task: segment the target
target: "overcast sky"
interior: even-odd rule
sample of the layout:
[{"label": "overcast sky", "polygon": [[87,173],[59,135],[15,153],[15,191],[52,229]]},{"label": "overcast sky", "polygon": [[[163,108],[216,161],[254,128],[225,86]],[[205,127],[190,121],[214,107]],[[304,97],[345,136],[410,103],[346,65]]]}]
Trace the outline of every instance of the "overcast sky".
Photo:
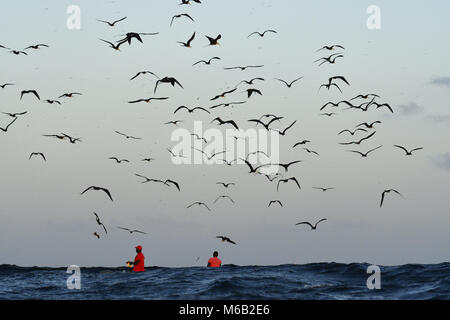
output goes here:
[{"label": "overcast sky", "polygon": [[[170,266],[204,265],[215,249],[225,263],[248,265],[323,262],[368,262],[378,264],[429,263],[449,261],[450,189],[450,84],[449,1],[342,1],[272,1],[204,0],[202,4],[178,5],[179,1],[111,1],[19,0],[0,3],[0,45],[20,50],[32,44],[44,43],[50,46],[18,56],[0,48],[0,84],[8,82],[17,84],[0,90],[0,112],[26,112],[5,133],[0,130],[0,262],[28,266],[120,266],[134,256],[134,245],[142,245],[147,265]],[[280,185],[280,191],[262,175],[248,174],[247,165],[174,165],[167,150],[177,144],[170,138],[175,127],[162,123],[178,119],[185,121],[179,126],[191,130],[195,121],[203,121],[203,128],[230,128],[209,123],[215,116],[234,120],[244,129],[255,127],[247,119],[258,118],[267,112],[285,117],[272,127],[283,129],[295,120],[296,124],[280,140],[280,162],[304,160],[282,175],[299,179],[301,191],[291,183]],[[218,108],[209,113],[172,113],[179,105],[210,107],[216,103],[211,98],[251,77],[263,77],[266,81],[254,84],[264,95],[251,97],[247,103],[230,108]],[[390,103],[395,113],[372,106],[368,111],[328,109],[338,114],[330,118],[320,115],[320,107],[328,101],[335,102],[368,93],[379,94],[378,102]],[[336,134],[341,130],[377,120],[376,135],[359,146],[343,146],[338,143],[353,140],[351,136]],[[316,50],[331,43],[345,46],[344,57],[335,64],[319,66],[312,62],[329,52]],[[122,46],[118,53],[99,40],[118,41],[121,34],[132,31],[160,33]],[[130,81],[130,77],[143,70],[177,78],[185,89],[162,84],[153,95],[156,78],[146,74]],[[81,30],[69,30],[66,25],[68,6],[77,4],[81,10]],[[381,10],[381,30],[367,29],[368,6],[377,5]],[[181,192],[161,184],[142,184],[136,173],[157,179],[172,179],[180,182]],[[343,95],[336,88],[316,90],[333,75],[344,75],[351,86],[341,85]],[[92,184],[110,189],[114,203],[100,192],[79,193]],[[233,93],[220,101],[247,101],[243,84]],[[84,95],[60,99],[62,106],[42,102],[73,90]],[[64,133],[83,139],[75,144],[41,135]],[[405,199],[389,193],[382,208],[378,206],[383,189],[397,188]],[[409,147],[425,147],[409,158],[393,144]],[[320,153],[320,157],[292,145],[304,139],[312,141],[307,147]],[[126,101],[155,96],[170,99],[130,105]],[[315,221],[327,218],[314,232],[296,222]],[[346,150],[366,151],[380,145],[384,146],[364,159]],[[188,12],[196,22],[180,18],[169,27],[172,15]],[[20,90],[37,89],[42,101],[26,94],[20,101]],[[187,41],[195,30],[196,35],[191,48],[182,48],[176,41]],[[265,65],[260,69],[223,70],[238,65]],[[205,35],[214,37],[221,33],[220,46],[209,46]],[[130,234],[116,226],[142,229],[148,235]],[[252,31],[277,30],[277,34],[247,37]],[[96,223],[93,212],[97,212],[108,230],[107,236]],[[209,66],[191,64],[215,56],[221,57]],[[275,78],[291,80],[304,76],[289,89]],[[239,245],[221,243],[215,235],[227,235]],[[95,19],[115,20],[127,16],[113,28]],[[194,201],[206,202],[212,211],[199,207],[185,208]],[[31,152],[43,152],[48,160],[28,159]],[[143,139],[128,140],[113,131],[117,130]],[[0,127],[4,127],[13,119],[2,113]],[[227,189],[216,184],[219,180],[237,183]],[[267,207],[270,200],[282,200],[283,207]],[[116,164],[110,156],[129,159],[130,163]],[[326,192],[313,189],[319,185],[337,188]],[[225,193],[235,201],[234,205],[225,199],[214,200]],[[140,161],[148,156],[157,159],[150,163]],[[92,236],[97,231],[102,239]]]}]

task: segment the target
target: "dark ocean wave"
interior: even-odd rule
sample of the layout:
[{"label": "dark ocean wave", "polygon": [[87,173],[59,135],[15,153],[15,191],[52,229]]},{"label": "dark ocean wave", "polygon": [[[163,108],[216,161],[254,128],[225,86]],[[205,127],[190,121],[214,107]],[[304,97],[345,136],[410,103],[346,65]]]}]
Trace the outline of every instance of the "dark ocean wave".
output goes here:
[{"label": "dark ocean wave", "polygon": [[248,266],[226,265],[219,269],[200,267],[174,268],[158,267],[148,267],[144,273],[134,273],[124,267],[81,267],[81,290],[68,289],[66,282],[70,274],[66,273],[67,268],[35,267],[23,267],[5,264],[0,266],[0,299],[254,299],[258,300],[273,299],[450,299],[450,263],[428,265],[410,264],[399,266],[381,266],[381,290],[369,290],[365,282],[370,275],[366,272],[369,264],[361,263],[342,264],[338,263],[314,263],[304,265]]}]

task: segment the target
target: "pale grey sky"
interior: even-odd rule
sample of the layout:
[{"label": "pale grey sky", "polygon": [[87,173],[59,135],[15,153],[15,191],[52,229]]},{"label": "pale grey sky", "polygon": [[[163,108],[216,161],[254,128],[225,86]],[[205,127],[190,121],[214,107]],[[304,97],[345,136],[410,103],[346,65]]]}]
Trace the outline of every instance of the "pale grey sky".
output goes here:
[{"label": "pale grey sky", "polygon": [[[12,82],[17,85],[0,90],[0,112],[29,111],[13,124],[7,133],[0,132],[1,159],[0,172],[0,263],[59,266],[117,266],[134,256],[134,246],[141,243],[148,265],[171,266],[203,265],[215,249],[224,262],[243,265],[321,262],[370,262],[379,264],[426,263],[448,261],[449,225],[450,127],[450,85],[448,1],[375,1],[236,1],[204,0],[202,4],[179,6],[177,1],[25,1],[0,3],[0,27],[3,31],[0,44],[19,50],[36,43],[46,43],[51,47],[29,52],[28,56],[17,56],[0,49],[0,83]],[[193,121],[202,120],[205,127],[224,129],[209,122],[216,116],[234,120],[245,129],[253,126],[246,120],[272,112],[285,117],[278,129],[298,121],[287,135],[280,137],[282,163],[300,159],[305,161],[289,169],[285,177],[296,176],[302,187],[301,191],[288,184],[280,186],[280,192],[262,176],[250,175],[246,166],[173,165],[166,149],[174,145],[170,138],[174,127],[161,125],[169,120],[184,119],[183,127],[191,129]],[[260,75],[267,80],[254,85],[264,93],[233,109],[217,109],[211,114],[172,113],[179,105],[208,107],[214,104],[209,99],[241,81]],[[395,109],[393,115],[381,109],[364,112],[338,109],[338,114],[331,118],[320,116],[319,108],[326,102],[347,99],[362,93],[377,93]],[[365,151],[383,145],[366,159],[344,150],[354,149],[337,144],[352,139],[336,135],[340,130],[376,120],[382,121],[374,137],[355,150]],[[169,96],[170,100],[131,105],[126,101],[153,96],[155,79],[146,75],[129,82],[130,77],[143,70],[150,70],[161,76],[175,76],[185,89],[161,84],[155,96]],[[314,53],[319,47],[331,44],[343,44],[345,57],[334,65],[318,66],[312,62],[328,52]],[[97,39],[119,40],[119,35],[130,31],[160,33],[121,47],[122,52],[116,52]],[[20,101],[20,90],[36,89],[44,100],[72,91],[82,92],[83,96],[62,100],[62,106],[44,104],[27,95]],[[350,83],[342,95],[336,90],[316,90],[332,75],[344,75]],[[154,178],[172,178],[180,183],[182,192],[157,184],[141,184],[135,173]],[[369,30],[366,25],[368,5],[378,5],[381,10],[381,30]],[[81,30],[68,30],[66,8],[77,4],[81,10]],[[103,194],[92,192],[80,197],[80,192],[92,184],[109,188],[115,201],[111,202]],[[41,136],[62,132],[83,138],[81,143],[73,144]],[[406,199],[389,195],[381,210],[379,204],[381,192],[387,188],[397,188]],[[291,145],[303,139],[311,140],[310,148],[320,153],[319,158]],[[313,221],[328,218],[315,232],[294,223],[305,220]],[[393,144],[426,148],[407,158]],[[227,66],[262,64],[264,68],[242,71],[222,69]],[[92,211],[97,212],[110,232],[105,238],[96,223]],[[221,33],[220,47],[207,47],[205,35],[214,36]],[[289,89],[273,78],[293,79],[299,76],[305,77]],[[185,209],[193,201],[204,201],[212,208],[211,213],[200,208]],[[247,38],[248,33],[274,28],[278,34]],[[128,235],[116,226],[143,229],[148,235]],[[179,19],[169,28],[172,15],[188,12],[195,21]],[[225,101],[246,100],[243,85]],[[129,17],[112,28],[95,20],[114,20],[125,16]],[[180,47],[177,41],[186,41],[195,30],[196,36],[190,49]],[[195,61],[221,56],[209,66],[191,66]],[[28,160],[29,153],[44,152],[48,161]],[[221,234],[227,235],[239,245],[222,244],[215,236]],[[228,194],[237,203],[213,202],[220,194]],[[131,141],[115,134],[115,129],[144,139]],[[131,163],[118,165],[109,159],[110,155],[129,159]],[[282,199],[284,206],[267,208],[268,201]],[[227,191],[215,183],[219,181],[236,182]],[[322,193],[313,186],[335,186],[335,190]],[[1,114],[0,126],[5,126],[11,119]],[[155,157],[155,161],[149,164],[140,160],[145,157]],[[91,235],[95,230],[103,236],[100,240]]]}]

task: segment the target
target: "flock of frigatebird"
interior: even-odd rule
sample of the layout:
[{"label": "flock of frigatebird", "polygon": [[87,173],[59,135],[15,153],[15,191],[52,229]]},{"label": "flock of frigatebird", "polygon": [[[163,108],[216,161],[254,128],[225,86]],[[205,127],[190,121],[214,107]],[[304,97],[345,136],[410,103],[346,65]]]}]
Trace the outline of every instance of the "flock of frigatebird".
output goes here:
[{"label": "flock of frigatebird", "polygon": [[[201,112],[211,114],[216,108],[233,106],[243,104],[256,95],[263,96],[263,92],[254,85],[267,80],[262,77],[255,77],[250,79],[244,79],[235,86],[210,96],[209,101],[221,101],[239,95],[239,99],[234,99],[207,107],[189,107],[182,105],[174,109],[173,114]],[[268,155],[261,151],[254,152],[246,157],[227,161],[225,156],[226,150],[208,154],[201,149],[192,148],[210,160],[221,155],[223,163],[229,165],[245,164],[249,168],[248,174],[260,174],[266,176],[270,184],[276,181],[276,192],[280,191],[281,185],[292,184],[299,190],[303,189],[295,176],[285,177],[282,173],[265,174],[260,171],[263,167],[276,165],[283,169],[283,173],[287,174],[290,167],[303,161],[297,160],[284,163],[252,163],[249,159],[250,155]],[[377,94],[360,94],[348,100],[330,101],[320,107],[319,111],[337,110],[343,104],[346,108],[338,111],[354,110],[365,112],[374,109],[386,108],[389,112],[394,113],[393,109],[388,103],[376,101],[381,97]],[[383,124],[378,119],[358,124],[351,128],[345,128],[336,134],[343,137],[350,135],[352,139],[338,143],[343,146],[360,146],[371,140],[376,133],[375,126]],[[298,120],[294,120],[282,129],[273,128],[273,123],[281,123],[284,117],[273,114],[265,114],[248,120],[257,127],[261,126],[268,131],[274,131],[283,136],[290,132]],[[339,51],[313,60],[319,67],[336,64],[345,57],[345,47],[339,44],[324,45],[313,53]],[[160,32],[128,32],[118,41],[99,40],[118,52],[124,44],[132,45],[134,39],[143,44],[143,36],[158,35]],[[61,104],[60,99],[81,96],[81,92],[69,92],[42,100],[37,90],[27,88],[20,91],[20,101],[28,95],[49,104]],[[154,95],[161,84],[184,87],[174,76],[161,77],[148,69],[136,73],[129,81],[148,74],[150,80],[155,78]],[[332,75],[318,87],[317,95],[323,87],[328,91],[336,89],[343,94],[343,89],[351,84],[344,75]],[[142,183],[158,183],[181,191],[181,185],[174,180],[149,177],[136,173],[136,177],[143,179]],[[1,132],[8,132],[19,118],[26,115],[27,111],[20,112],[3,112],[10,120],[0,126]],[[0,48],[16,55],[28,55],[26,51],[47,48],[51,50],[49,45],[40,43],[26,47],[22,50],[12,49],[0,44]],[[233,128],[238,132],[242,127],[234,120],[213,116],[211,124]],[[267,39],[262,41],[270,41],[270,38],[278,36],[278,30],[268,29],[262,32],[258,31],[242,36],[248,39],[257,36]],[[188,20],[195,24],[196,20],[188,13],[174,14],[170,19],[169,28],[175,28],[179,19]],[[82,142],[81,138],[73,137],[65,133],[44,134],[42,135],[73,143]],[[102,192],[113,202],[111,191],[101,186],[92,185],[85,188],[80,194],[95,191]],[[292,80],[272,78],[285,85],[287,89],[293,89],[294,84],[301,85],[300,80],[305,81],[305,76],[298,76]],[[224,67],[223,70],[238,70],[243,72],[248,69],[257,70],[264,68],[262,64],[233,66]],[[217,64],[224,59],[216,55],[208,59],[197,60],[192,66]],[[212,36],[204,34],[206,46],[219,46],[223,35]],[[311,140],[303,140],[294,144],[292,148],[302,146],[304,151],[315,156],[321,156],[318,152],[306,146]],[[152,96],[130,100],[128,104],[165,100],[170,97],[156,97]],[[384,146],[380,145],[366,150],[345,150],[359,155],[364,158]],[[198,39],[198,32],[194,31],[187,41],[178,41],[181,46],[191,48]],[[389,188],[382,191],[380,205],[382,207],[387,194],[392,193],[404,197],[398,190]],[[196,201],[185,207],[191,210],[196,207],[202,207],[208,211],[212,211],[206,202]],[[112,22],[98,18],[97,21],[105,24],[112,28],[129,18],[123,17]],[[294,225],[308,225],[312,230],[316,230],[319,223],[328,220],[322,217],[314,224],[303,220]],[[400,144],[393,147],[403,150],[408,157],[424,147],[408,149]],[[219,195],[213,202],[225,201],[235,205],[235,201],[228,195]],[[34,151],[29,154],[29,160],[40,156],[44,161],[48,160],[42,152]],[[267,207],[278,206],[283,208],[283,204],[279,199],[270,200]],[[118,135],[133,140],[144,139],[115,130]],[[114,161],[118,164],[131,162],[111,155],[108,159]],[[226,189],[237,185],[233,182],[216,182]],[[8,82],[0,85],[1,90],[7,90],[17,84]],[[101,222],[98,214],[94,212],[97,224],[107,233],[105,225]],[[228,237],[220,235],[216,238],[232,244],[237,244]],[[176,119],[163,123],[178,126],[184,120]],[[135,229],[117,227],[130,233],[146,233]],[[335,187],[311,187],[324,192],[335,189]],[[191,135],[206,144],[207,140],[197,134]],[[325,112],[320,115],[331,117],[337,114],[336,112]],[[177,155],[168,148],[171,157],[185,157],[181,153]],[[252,86],[240,92],[236,91],[242,85]],[[190,0],[183,0],[179,5],[190,5]],[[141,161],[152,162],[155,158],[145,158]],[[94,231],[93,235],[100,239],[99,233]],[[191,1],[201,5],[200,0]],[[247,99],[242,96],[243,92]]]}]

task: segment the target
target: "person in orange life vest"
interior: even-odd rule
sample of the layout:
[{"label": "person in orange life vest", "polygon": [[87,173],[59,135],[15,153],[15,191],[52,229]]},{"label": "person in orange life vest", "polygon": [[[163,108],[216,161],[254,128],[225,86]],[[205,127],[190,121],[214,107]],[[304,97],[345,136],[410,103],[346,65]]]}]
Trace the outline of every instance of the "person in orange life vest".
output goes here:
[{"label": "person in orange life vest", "polygon": [[221,261],[218,257],[218,252],[214,250],[213,257],[208,260],[208,264],[207,267],[221,267],[222,262]]},{"label": "person in orange life vest", "polygon": [[143,272],[144,270],[144,264],[145,258],[143,254],[142,253],[142,246],[139,245],[134,248],[136,248],[136,252],[137,254],[134,260],[134,262],[128,261],[127,264],[132,264],[133,266],[133,271],[138,272]]}]

